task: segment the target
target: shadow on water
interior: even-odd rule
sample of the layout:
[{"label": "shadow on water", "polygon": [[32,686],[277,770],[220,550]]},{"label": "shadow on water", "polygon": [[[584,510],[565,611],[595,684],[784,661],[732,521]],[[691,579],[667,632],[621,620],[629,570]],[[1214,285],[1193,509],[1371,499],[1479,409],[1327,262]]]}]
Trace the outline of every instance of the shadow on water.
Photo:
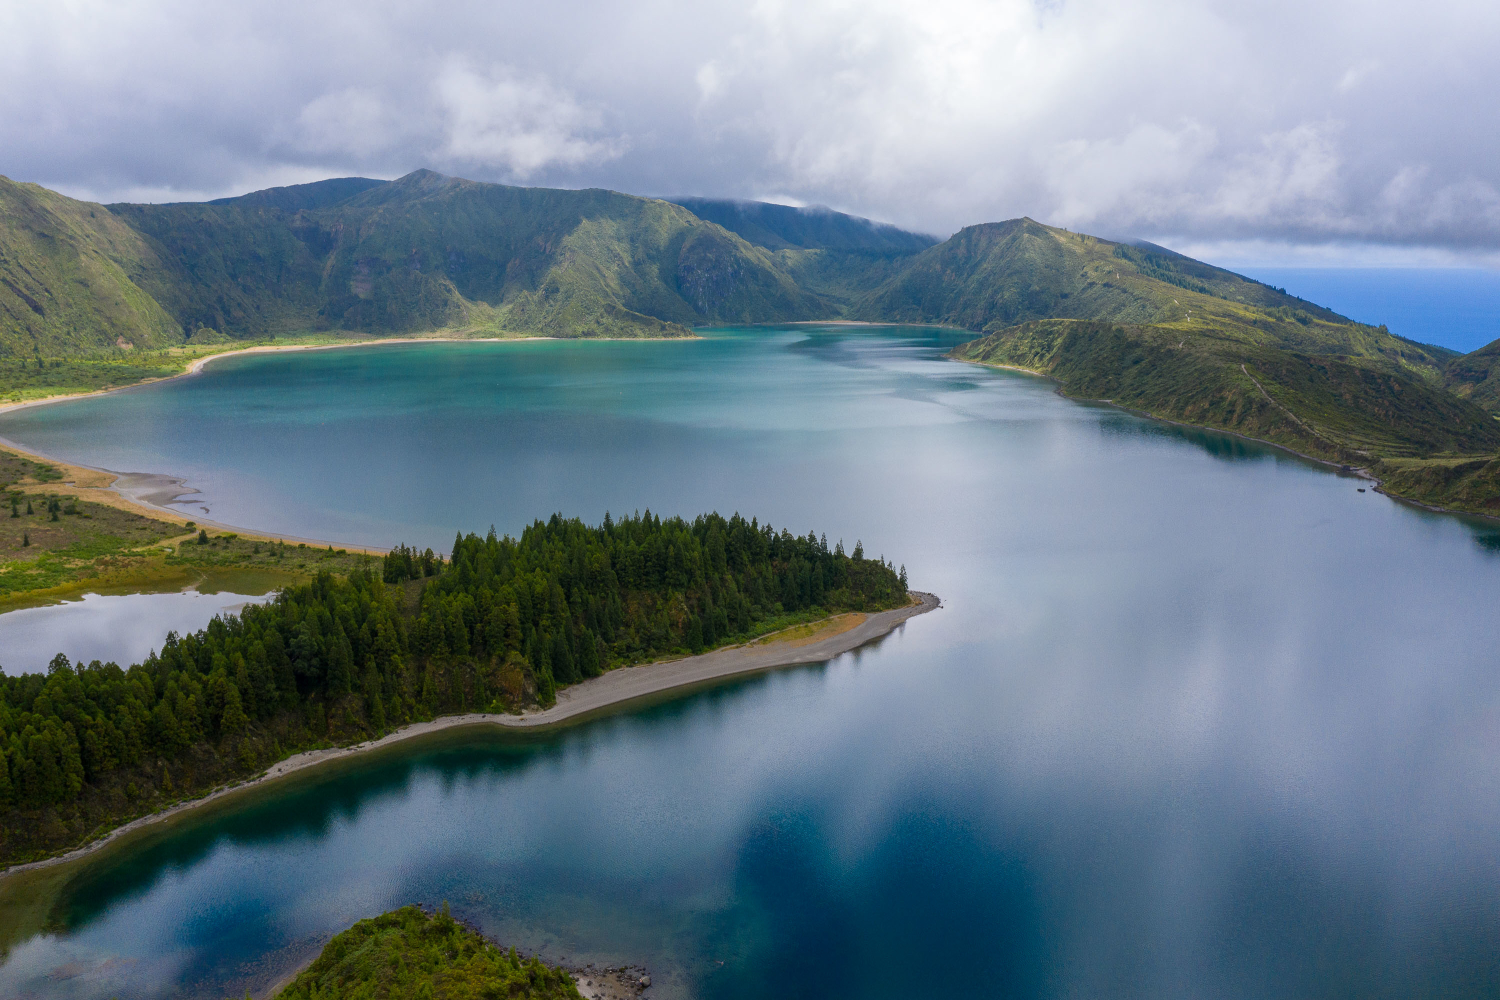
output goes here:
[{"label": "shadow on water", "polygon": [[[720,679],[670,691],[595,715],[577,725],[535,732],[518,732],[478,726],[441,731],[377,751],[327,763],[183,815],[84,860],[64,884],[52,908],[49,924],[63,930],[84,926],[117,904],[147,890],[171,871],[189,869],[223,845],[252,847],[326,838],[335,826],[357,822],[362,812],[407,794],[420,777],[435,777],[446,794],[462,783],[515,776],[528,769],[552,764],[578,748],[588,749],[590,731],[623,717],[640,726],[671,728],[695,712],[715,713],[746,692],[763,688],[772,681],[769,672]],[[819,676],[826,672],[831,660],[789,668]],[[889,636],[882,636],[863,647],[875,648]],[[857,664],[861,649],[847,654]]]},{"label": "shadow on water", "polygon": [[[1115,439],[1140,438],[1188,443],[1210,457],[1232,464],[1267,460],[1315,470],[1346,478],[1360,478],[1350,468],[1341,468],[1300,455],[1280,447],[1222,432],[1174,424],[1122,411],[1107,403],[1080,400],[1082,405],[1097,407],[1111,413],[1100,422],[1101,434]],[[1464,525],[1481,551],[1500,557],[1500,523],[1491,518],[1451,511],[1436,511],[1395,498],[1390,499],[1415,513]]]},{"label": "shadow on water", "polygon": [[[850,876],[841,851],[814,817],[816,804],[804,803],[763,820],[745,834],[734,877],[740,908],[739,926],[719,938],[753,944],[700,976],[704,998],[740,1000],[771,996],[827,997],[836,996],[892,997],[987,995],[972,973],[973,956],[982,955],[988,974],[1018,996],[1037,992],[1046,979],[1050,958],[1035,873],[1027,869],[1028,846],[985,843],[970,823],[946,814],[946,804],[932,800],[896,820]],[[781,956],[774,971],[748,958],[766,952]]]},{"label": "shadow on water", "polygon": [[1187,443],[1213,458],[1232,463],[1270,459],[1333,472],[1333,467],[1295,454],[1282,448],[1228,433],[1176,424],[1128,412],[1105,402],[1077,400],[1078,404],[1108,412],[1100,421],[1101,434],[1114,439],[1140,438]]},{"label": "shadow on water", "polygon": [[382,752],[324,764],[304,775],[294,775],[246,792],[241,796],[185,814],[180,821],[145,830],[139,840],[104,852],[83,866],[63,888],[53,910],[55,920],[65,929],[85,925],[117,902],[148,889],[170,871],[192,867],[221,845],[255,846],[325,838],[337,824],[354,822],[361,812],[382,801],[406,794],[419,775],[436,774],[447,784],[483,776],[501,776],[521,770],[538,758],[561,751],[560,745],[494,730],[464,729],[398,745]]},{"label": "shadow on water", "polygon": [[890,360],[910,356],[930,357],[933,351],[944,352],[977,336],[966,331],[941,328],[884,327],[876,328],[835,326],[803,328],[807,335],[786,345],[788,351],[824,362],[850,368],[873,369],[883,368]]}]

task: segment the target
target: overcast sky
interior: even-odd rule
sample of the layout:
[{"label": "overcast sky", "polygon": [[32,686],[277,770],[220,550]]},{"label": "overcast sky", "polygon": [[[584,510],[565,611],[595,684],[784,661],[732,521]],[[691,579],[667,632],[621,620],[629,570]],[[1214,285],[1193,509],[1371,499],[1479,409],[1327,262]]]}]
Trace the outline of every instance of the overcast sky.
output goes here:
[{"label": "overcast sky", "polygon": [[603,186],[644,195],[697,194],[823,204],[943,236],[966,224],[1023,216],[1107,236],[1139,235],[1223,259],[1393,261],[1495,260],[1500,249],[1500,2],[1269,0],[919,0],[722,0],[387,2],[380,0],[0,0],[0,173],[96,200],[187,200],[341,175],[393,177],[422,166],[476,179],[568,187]]}]

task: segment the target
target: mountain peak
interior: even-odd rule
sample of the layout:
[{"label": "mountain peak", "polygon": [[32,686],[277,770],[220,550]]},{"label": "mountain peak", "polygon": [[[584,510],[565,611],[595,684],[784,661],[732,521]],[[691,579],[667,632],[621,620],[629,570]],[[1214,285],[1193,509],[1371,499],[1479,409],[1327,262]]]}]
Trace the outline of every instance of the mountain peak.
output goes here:
[{"label": "mountain peak", "polygon": [[418,168],[392,182],[404,186],[441,186],[460,180],[437,172],[427,168]]}]

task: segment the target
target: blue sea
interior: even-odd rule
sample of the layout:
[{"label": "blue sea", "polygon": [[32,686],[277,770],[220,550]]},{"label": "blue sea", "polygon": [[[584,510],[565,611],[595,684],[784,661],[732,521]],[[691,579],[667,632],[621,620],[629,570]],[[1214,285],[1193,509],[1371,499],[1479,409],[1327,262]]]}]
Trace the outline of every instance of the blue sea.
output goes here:
[{"label": "blue sea", "polygon": [[1481,268],[1429,268],[1231,267],[1235,271],[1341,313],[1351,319],[1374,325],[1385,324],[1391,332],[1409,339],[1467,353],[1500,338],[1500,271]]}]

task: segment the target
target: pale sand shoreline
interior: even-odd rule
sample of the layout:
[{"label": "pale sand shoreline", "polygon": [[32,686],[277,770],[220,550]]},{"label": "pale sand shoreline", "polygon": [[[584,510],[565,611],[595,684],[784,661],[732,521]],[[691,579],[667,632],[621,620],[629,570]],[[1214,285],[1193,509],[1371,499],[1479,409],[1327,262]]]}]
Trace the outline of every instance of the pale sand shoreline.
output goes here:
[{"label": "pale sand shoreline", "polygon": [[[250,539],[335,548],[383,556],[389,548],[357,545],[258,530],[186,514],[165,505],[199,492],[180,478],[158,473],[125,473],[72,463],[28,448],[0,436],[0,447],[30,459],[56,466],[64,473],[63,481],[30,487],[30,493],[71,486],[81,499],[124,509],[181,525],[191,522],[197,527],[234,532]],[[247,354],[336,349],[398,343],[449,342],[474,342],[491,343],[556,339],[539,337],[489,338],[434,337],[373,339],[326,344],[261,345],[214,353],[192,361],[183,372],[119,387],[0,405],[0,414],[23,409],[120,392],[196,375],[209,363],[228,357]]]},{"label": "pale sand shoreline", "polygon": [[[188,487],[183,479],[158,473],[126,473],[75,464],[28,448],[0,436],[0,447],[22,456],[59,467],[64,473],[63,481],[28,488],[34,492],[61,486],[72,486],[81,498],[184,525],[191,521],[197,527],[232,532],[254,540],[337,548],[374,555],[384,555],[390,548],[358,545],[271,532],[187,515],[163,505],[200,491]],[[411,337],[377,338],[322,344],[267,344],[227,350],[198,358],[177,374],[144,380],[131,385],[0,405],[0,415],[21,409],[123,392],[199,374],[209,363],[230,357],[251,354],[330,350],[398,344],[445,343],[508,343],[577,339],[581,341],[610,341],[639,340],[652,343],[685,342],[696,338],[562,338],[527,335],[515,337]]]},{"label": "pale sand shoreline", "polygon": [[350,746],[307,751],[280,761],[255,778],[132,821],[92,842],[63,855],[0,870],[0,878],[75,861],[99,850],[123,836],[194,809],[324,763],[391,746],[396,743],[455,728],[492,726],[507,730],[544,730],[572,723],[658,695],[683,691],[728,678],[745,676],[791,666],[823,662],[883,637],[911,618],[941,607],[938,596],[911,590],[914,604],[868,615],[854,627],[823,628],[807,638],[782,641],[759,640],[698,655],[613,670],[562,690],[552,708],[515,715],[476,713],[446,716],[427,722],[410,724],[381,738]]},{"label": "pale sand shoreline", "polygon": [[[264,344],[243,348],[230,348],[195,359],[182,371],[175,374],[146,379],[127,385],[79,393],[63,394],[0,405],[0,414],[17,410],[103,395],[113,394],[183,378],[199,373],[210,362],[225,358],[247,354],[321,350],[376,346],[387,344],[433,343],[502,343],[565,339],[539,336],[473,338],[463,337],[425,337],[373,338],[321,344]],[[682,340],[688,338],[650,338],[664,340]],[[612,340],[621,338],[586,338],[597,340]]]}]

